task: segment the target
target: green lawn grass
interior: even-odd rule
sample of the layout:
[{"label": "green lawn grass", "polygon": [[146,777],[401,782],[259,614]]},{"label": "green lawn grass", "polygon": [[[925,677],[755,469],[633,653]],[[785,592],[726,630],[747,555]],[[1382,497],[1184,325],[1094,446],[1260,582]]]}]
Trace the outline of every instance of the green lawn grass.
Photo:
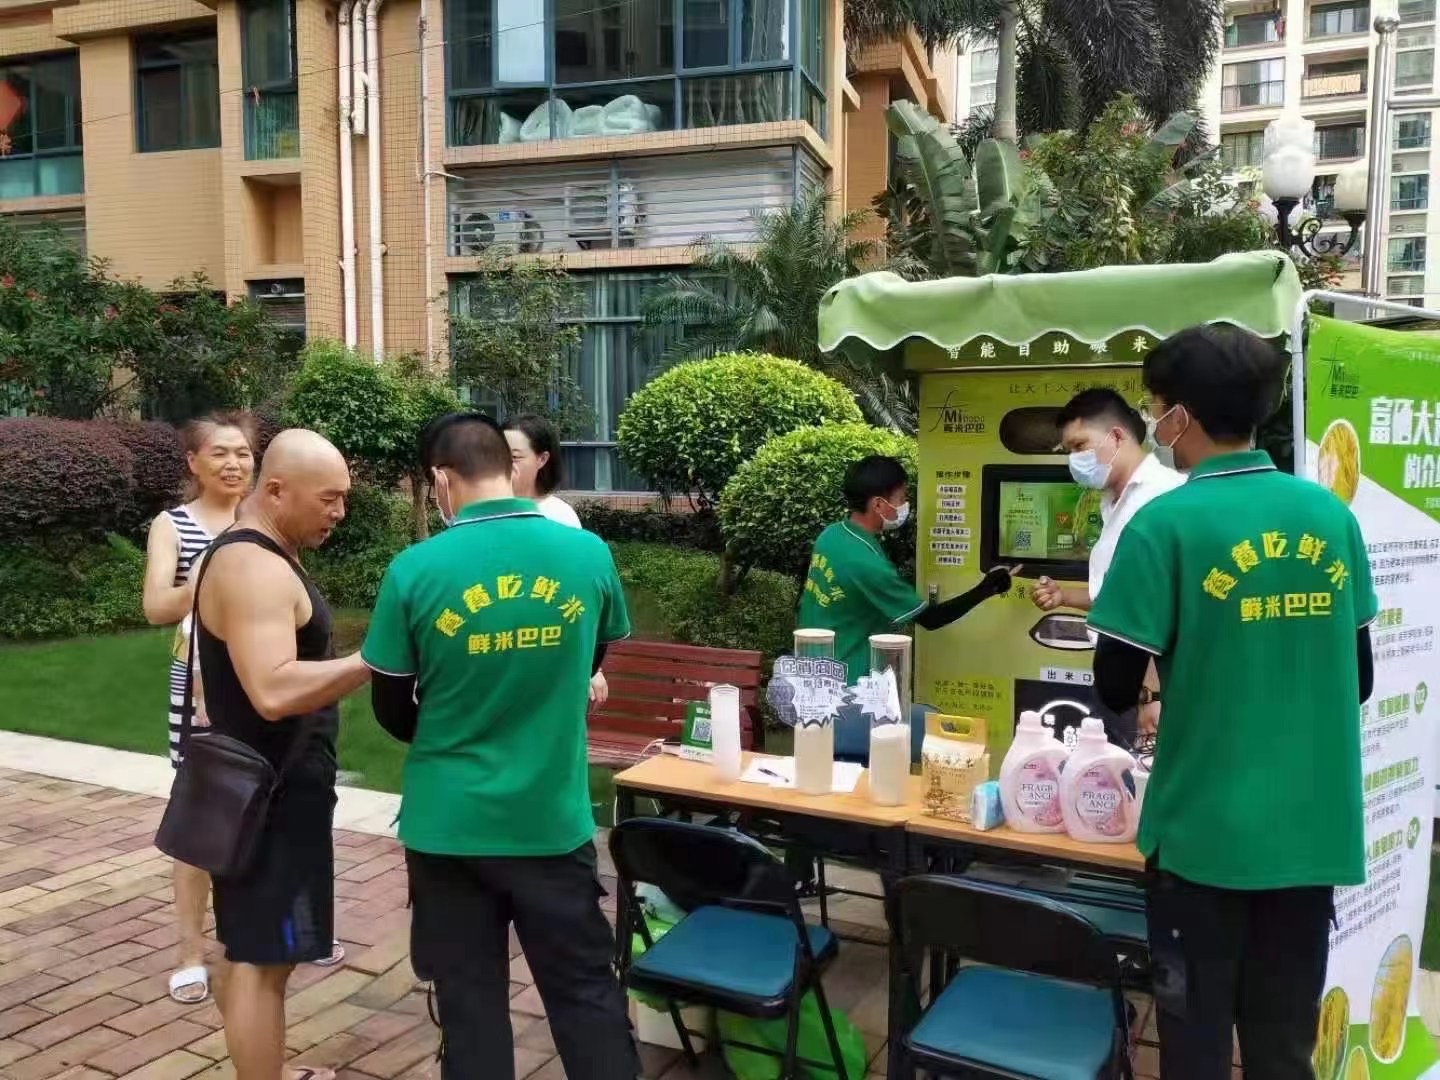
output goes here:
[{"label": "green lawn grass", "polygon": [[[0,647],[0,729],[159,755],[167,753],[168,660],[173,631],[164,629]],[[374,720],[367,688],[349,696],[342,704],[338,761],[346,782],[356,786],[399,793],[406,747],[392,739]],[[339,612],[336,619],[336,643],[343,651],[355,648],[363,634],[366,612]],[[609,823],[613,790],[610,770],[591,768],[591,786],[598,819]]]}]

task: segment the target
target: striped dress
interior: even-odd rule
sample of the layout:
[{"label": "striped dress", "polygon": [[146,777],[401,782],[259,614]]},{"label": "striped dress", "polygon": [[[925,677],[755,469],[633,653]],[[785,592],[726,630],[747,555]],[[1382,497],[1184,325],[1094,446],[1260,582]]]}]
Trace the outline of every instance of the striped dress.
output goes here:
[{"label": "striped dress", "polygon": [[[187,581],[191,567],[214,539],[184,505],[165,511],[175,529],[178,540],[178,558],[174,586],[179,587]],[[179,745],[187,677],[188,648],[181,648],[182,636],[177,630],[176,643],[169,676],[169,749],[172,766],[178,767],[180,756]],[[186,628],[190,616],[187,614],[181,625]]]}]

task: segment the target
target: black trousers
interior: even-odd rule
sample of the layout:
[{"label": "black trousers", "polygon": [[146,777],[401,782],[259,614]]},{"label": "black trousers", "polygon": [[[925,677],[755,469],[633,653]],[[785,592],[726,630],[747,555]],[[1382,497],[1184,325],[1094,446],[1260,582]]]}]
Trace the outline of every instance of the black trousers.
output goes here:
[{"label": "black trousers", "polygon": [[514,1072],[509,1000],[509,928],[512,922],[543,1002],[566,1076],[573,1080],[636,1080],[640,1064],[627,1016],[625,996],[613,967],[614,937],[598,901],[604,893],[597,876],[595,847],[590,843],[567,856],[522,858],[440,856],[406,850],[412,901],[412,954],[417,974],[434,982],[443,1041],[442,1080],[513,1080]]},{"label": "black trousers", "polygon": [[1152,871],[1147,890],[1149,936],[1152,954],[1162,1077],[1166,1080],[1227,1080],[1231,1076],[1233,1032],[1237,1033],[1246,1080],[1313,1080],[1311,1057],[1316,1040],[1333,910],[1332,888],[1297,888],[1263,891],[1237,891],[1198,885],[1165,872]]}]

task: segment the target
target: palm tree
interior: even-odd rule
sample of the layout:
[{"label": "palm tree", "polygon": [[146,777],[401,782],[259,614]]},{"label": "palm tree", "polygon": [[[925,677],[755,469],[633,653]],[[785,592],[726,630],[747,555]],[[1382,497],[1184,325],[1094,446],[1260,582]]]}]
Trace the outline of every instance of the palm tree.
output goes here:
[{"label": "palm tree", "polygon": [[859,44],[896,36],[912,25],[929,46],[961,44],[978,39],[995,39],[999,52],[992,136],[1014,142],[1019,131],[1034,133],[1090,124],[1121,93],[1132,93],[1151,122],[1159,125],[1176,112],[1193,107],[1217,53],[1225,0],[846,0],[846,32]]},{"label": "palm tree", "polygon": [[664,289],[647,303],[645,313],[649,325],[682,325],[685,335],[666,352],[667,363],[741,350],[761,351],[797,360],[837,378],[855,393],[871,422],[913,432],[915,407],[907,385],[877,367],[819,351],[817,326],[820,301],[831,286],[860,272],[876,251],[876,244],[852,236],[870,214],[859,210],[832,219],[829,194],[817,190],[788,207],[755,216],[755,241],[740,246],[710,239],[703,242],[691,276],[672,276]]}]

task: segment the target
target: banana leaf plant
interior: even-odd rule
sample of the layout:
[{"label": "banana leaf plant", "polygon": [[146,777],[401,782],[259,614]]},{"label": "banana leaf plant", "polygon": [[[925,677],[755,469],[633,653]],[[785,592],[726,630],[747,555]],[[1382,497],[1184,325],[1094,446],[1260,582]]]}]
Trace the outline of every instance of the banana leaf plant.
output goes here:
[{"label": "banana leaf plant", "polygon": [[898,101],[887,110],[887,125],[895,139],[895,157],[900,174],[877,202],[877,210],[886,221],[891,258],[914,277],[975,276],[1007,272],[1024,233],[1044,211],[1046,186],[1043,176],[1031,176],[1013,143],[987,138],[976,146],[972,162],[949,129],[912,102]]}]

